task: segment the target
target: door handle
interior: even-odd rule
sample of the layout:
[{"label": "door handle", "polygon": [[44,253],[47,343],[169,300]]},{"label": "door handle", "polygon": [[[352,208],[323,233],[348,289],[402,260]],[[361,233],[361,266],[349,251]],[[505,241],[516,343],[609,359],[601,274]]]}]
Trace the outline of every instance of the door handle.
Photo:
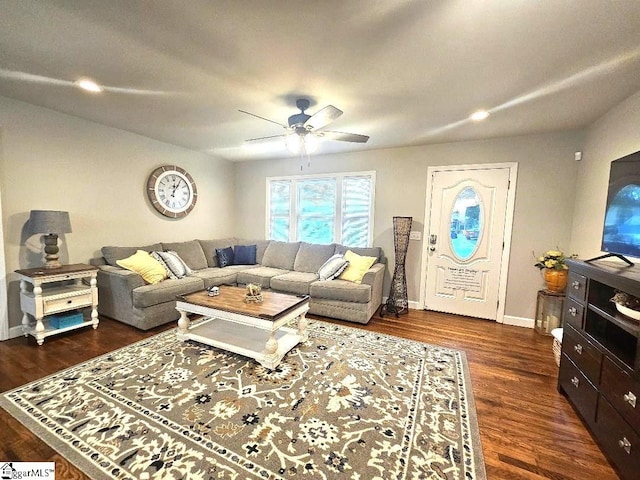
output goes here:
[{"label": "door handle", "polygon": [[429,249],[432,253],[433,252],[436,250],[435,244],[436,246],[437,240],[437,235],[435,234],[430,234],[429,237]]}]

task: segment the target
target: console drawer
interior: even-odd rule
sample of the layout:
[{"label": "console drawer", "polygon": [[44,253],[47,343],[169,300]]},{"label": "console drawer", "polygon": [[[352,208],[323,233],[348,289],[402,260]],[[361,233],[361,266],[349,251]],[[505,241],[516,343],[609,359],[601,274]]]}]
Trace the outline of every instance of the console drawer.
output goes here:
[{"label": "console drawer", "polygon": [[90,290],[75,292],[64,295],[57,295],[43,298],[43,311],[44,315],[56,313],[92,305],[92,294]]},{"label": "console drawer", "polygon": [[577,331],[570,325],[566,325],[563,334],[562,350],[574,363],[591,381],[594,385],[598,385],[600,376],[600,370],[602,359],[602,354],[598,348]]},{"label": "console drawer", "polygon": [[580,301],[584,301],[586,297],[586,285],[587,281],[585,276],[570,271],[569,274],[567,288],[567,295],[576,299]]},{"label": "console drawer", "polygon": [[[563,354],[559,374],[558,382],[575,407],[589,425],[594,425],[598,394],[596,389],[589,381],[578,369],[573,363],[570,358]],[[564,345],[564,337],[563,339],[563,347]]]},{"label": "console drawer", "polygon": [[608,401],[601,396],[598,403],[597,419],[594,429],[598,434],[599,443],[609,458],[619,469],[623,479],[627,479],[638,478],[638,473],[640,470],[640,437],[624,420],[609,403]]},{"label": "console drawer", "polygon": [[[620,368],[609,358],[605,357],[603,361],[600,392],[604,394],[615,409],[630,425],[636,432],[640,434],[640,385],[624,370]],[[640,445],[638,445],[638,455],[640,455]]]},{"label": "console drawer", "polygon": [[573,326],[577,329],[581,329],[583,326],[584,306],[573,299],[569,298],[565,305],[563,316],[563,320],[565,324],[569,324]]}]

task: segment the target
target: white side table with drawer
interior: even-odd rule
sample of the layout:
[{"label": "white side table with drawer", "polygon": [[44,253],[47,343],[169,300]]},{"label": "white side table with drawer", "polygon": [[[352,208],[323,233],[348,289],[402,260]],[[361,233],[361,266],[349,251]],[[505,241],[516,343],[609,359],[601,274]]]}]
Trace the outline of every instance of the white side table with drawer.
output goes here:
[{"label": "white side table with drawer", "polygon": [[[98,326],[98,313],[97,268],[87,264],[73,264],[54,269],[35,268],[16,271],[20,279],[20,297],[21,309],[23,313],[22,324],[24,335],[31,335],[36,338],[38,345],[42,345],[46,337],[85,326],[92,325],[95,330]],[[54,328],[49,325],[46,316],[77,309],[84,307],[91,307],[90,319],[86,320],[81,323],[62,328]],[[88,279],[89,285],[84,284],[82,279]],[[35,319],[35,324],[31,323],[30,316]]]}]

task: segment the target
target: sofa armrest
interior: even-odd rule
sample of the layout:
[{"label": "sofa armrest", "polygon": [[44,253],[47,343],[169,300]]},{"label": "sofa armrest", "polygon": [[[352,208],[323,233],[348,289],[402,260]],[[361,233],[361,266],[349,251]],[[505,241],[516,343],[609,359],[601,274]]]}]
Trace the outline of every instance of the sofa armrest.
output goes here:
[{"label": "sofa armrest", "polygon": [[93,266],[99,267],[107,265],[107,263],[104,257],[94,257],[89,260],[89,264]]},{"label": "sofa armrest", "polygon": [[383,263],[376,263],[366,272],[362,280],[362,284],[366,284],[371,286],[371,298],[375,310],[382,302],[382,294],[384,278],[384,274],[387,266]]},{"label": "sofa armrest", "polygon": [[146,283],[142,277],[138,274],[129,270],[117,267],[106,265],[102,265],[98,267],[99,269],[98,274],[110,279],[117,284],[124,286],[130,291],[137,287],[145,285]]},{"label": "sofa armrest", "polygon": [[99,301],[99,313],[115,319],[129,318],[133,309],[133,289],[147,284],[139,274],[120,268],[106,265],[100,266],[97,275],[97,282]]}]

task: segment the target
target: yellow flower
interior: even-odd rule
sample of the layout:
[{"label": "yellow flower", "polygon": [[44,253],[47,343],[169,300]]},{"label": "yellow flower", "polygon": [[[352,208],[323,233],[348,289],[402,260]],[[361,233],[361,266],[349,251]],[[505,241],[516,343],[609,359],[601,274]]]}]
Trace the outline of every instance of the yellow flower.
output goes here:
[{"label": "yellow flower", "polygon": [[576,253],[565,257],[564,251],[556,250],[547,250],[542,256],[536,257],[534,253],[534,258],[536,258],[536,263],[533,265],[539,269],[567,270],[568,266],[564,263],[568,259],[573,259],[577,257]]}]

